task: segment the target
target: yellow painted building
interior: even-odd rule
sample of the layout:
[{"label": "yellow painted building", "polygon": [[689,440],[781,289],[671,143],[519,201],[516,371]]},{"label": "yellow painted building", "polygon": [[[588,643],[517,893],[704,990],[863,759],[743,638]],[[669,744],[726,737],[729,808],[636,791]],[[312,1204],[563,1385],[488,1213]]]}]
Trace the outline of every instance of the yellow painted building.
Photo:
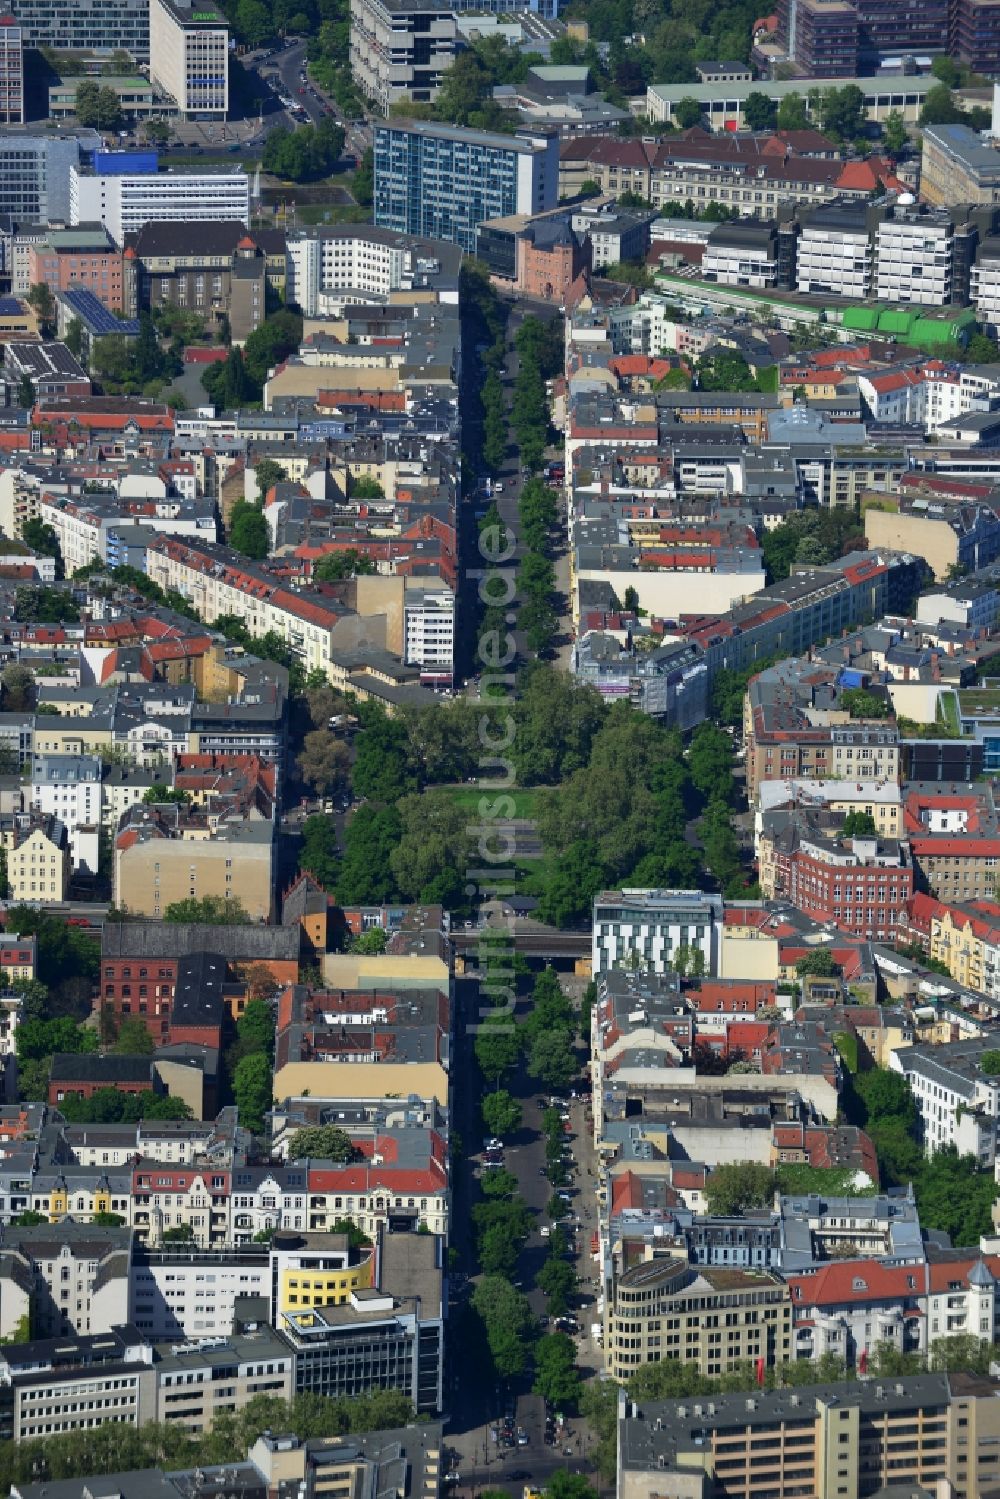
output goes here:
[{"label": "yellow painted building", "polygon": [[283,1314],[290,1310],[299,1311],[311,1307],[336,1306],[347,1304],[352,1293],[358,1290],[371,1288],[373,1284],[374,1255],[373,1251],[358,1265],[323,1268],[325,1261],[318,1261],[312,1268],[305,1264],[300,1267],[282,1266],[279,1277],[278,1311]]},{"label": "yellow painted building", "polygon": [[931,917],[929,956],[945,964],[953,980],[977,992],[993,992],[996,985],[997,966],[1000,953],[1000,930],[983,920],[944,908],[940,913]]}]

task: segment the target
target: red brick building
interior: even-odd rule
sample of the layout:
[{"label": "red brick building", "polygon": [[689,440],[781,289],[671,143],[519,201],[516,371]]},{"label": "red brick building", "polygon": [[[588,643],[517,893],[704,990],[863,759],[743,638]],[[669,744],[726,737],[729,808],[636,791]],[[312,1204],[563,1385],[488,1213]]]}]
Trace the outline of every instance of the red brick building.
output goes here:
[{"label": "red brick building", "polygon": [[831,922],[852,935],[874,941],[893,940],[903,909],[913,894],[913,870],[908,844],[876,837],[843,838],[792,826],[775,835],[771,846],[774,894],[788,899],[801,912],[819,922]]},{"label": "red brick building", "polygon": [[67,1097],[88,1098],[100,1089],[113,1088],[119,1092],[135,1094],[155,1089],[153,1068],[150,1057],[86,1054],[71,1054],[57,1053],[52,1057],[48,1088],[48,1102],[57,1107]]}]

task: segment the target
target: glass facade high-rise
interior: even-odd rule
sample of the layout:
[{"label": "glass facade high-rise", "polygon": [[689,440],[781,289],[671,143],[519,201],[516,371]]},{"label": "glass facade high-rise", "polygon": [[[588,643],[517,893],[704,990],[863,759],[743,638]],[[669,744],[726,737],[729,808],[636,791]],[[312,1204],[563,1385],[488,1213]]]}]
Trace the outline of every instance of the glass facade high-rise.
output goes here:
[{"label": "glass facade high-rise", "polygon": [[558,193],[558,136],[532,133],[510,136],[436,125],[400,123],[377,124],[374,137],[374,213],[377,226],[430,239],[442,239],[459,245],[468,253],[475,254],[477,226],[484,221],[514,214],[532,215],[557,206]]},{"label": "glass facade high-rise", "polygon": [[127,51],[138,61],[147,61],[149,56],[149,0],[101,0],[100,4],[80,4],[75,0],[19,0],[16,14],[23,33],[24,47],[47,47],[57,50],[111,52],[118,48]]}]

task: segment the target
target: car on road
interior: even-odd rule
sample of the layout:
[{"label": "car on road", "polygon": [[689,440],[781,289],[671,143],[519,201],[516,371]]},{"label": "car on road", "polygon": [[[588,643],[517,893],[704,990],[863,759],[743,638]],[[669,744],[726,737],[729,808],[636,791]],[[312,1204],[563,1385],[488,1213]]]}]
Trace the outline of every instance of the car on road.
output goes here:
[{"label": "car on road", "polygon": [[503,482],[498,480],[493,483],[493,488],[496,493],[504,493],[504,486]]},{"label": "car on road", "polygon": [[517,1445],[520,1447],[524,1447],[529,1445],[529,1438],[527,1433],[523,1428],[519,1428],[517,1432]]},{"label": "car on road", "polygon": [[551,1230],[549,1226],[545,1225],[540,1228],[540,1235],[542,1238],[546,1238],[550,1237]]}]

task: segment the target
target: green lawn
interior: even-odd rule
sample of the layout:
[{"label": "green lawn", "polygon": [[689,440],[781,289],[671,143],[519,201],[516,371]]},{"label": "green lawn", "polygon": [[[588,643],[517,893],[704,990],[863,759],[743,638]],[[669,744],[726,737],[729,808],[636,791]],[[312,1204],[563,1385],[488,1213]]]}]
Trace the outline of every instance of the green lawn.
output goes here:
[{"label": "green lawn", "polygon": [[958,695],[962,714],[978,712],[988,713],[1000,710],[1000,690],[987,688],[969,688],[960,690]]},{"label": "green lawn", "polygon": [[514,802],[514,818],[519,819],[531,819],[535,817],[537,808],[537,792],[529,789],[514,789],[509,792],[475,785],[464,785],[433,788],[447,793],[457,805],[468,810],[470,814],[478,817],[480,801],[484,798],[491,802],[497,800],[501,796],[509,796]]},{"label": "green lawn", "polygon": [[954,691],[945,691],[939,696],[937,706],[937,715],[946,726],[957,737],[961,731],[958,707]]}]

